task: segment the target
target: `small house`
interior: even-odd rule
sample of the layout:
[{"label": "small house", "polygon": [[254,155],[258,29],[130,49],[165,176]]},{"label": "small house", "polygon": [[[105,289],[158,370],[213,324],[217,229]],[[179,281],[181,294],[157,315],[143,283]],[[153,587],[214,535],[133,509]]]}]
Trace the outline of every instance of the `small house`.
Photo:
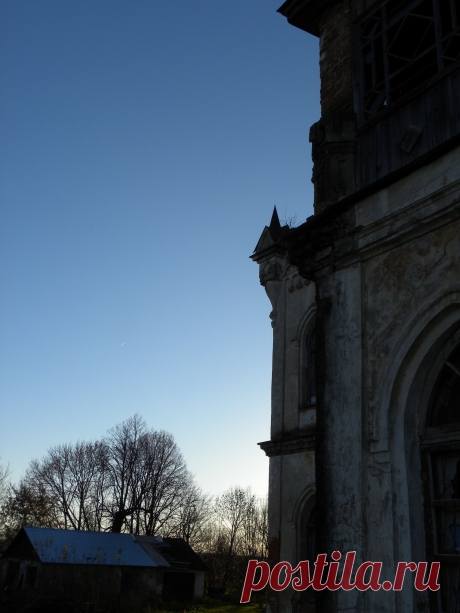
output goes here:
[{"label": "small house", "polygon": [[43,592],[68,589],[113,594],[128,594],[135,591],[146,598],[182,601],[199,600],[203,598],[205,565],[189,545],[182,538],[167,538],[106,532],[99,532],[23,527],[3,554],[0,572],[0,584],[3,589],[39,589]]}]

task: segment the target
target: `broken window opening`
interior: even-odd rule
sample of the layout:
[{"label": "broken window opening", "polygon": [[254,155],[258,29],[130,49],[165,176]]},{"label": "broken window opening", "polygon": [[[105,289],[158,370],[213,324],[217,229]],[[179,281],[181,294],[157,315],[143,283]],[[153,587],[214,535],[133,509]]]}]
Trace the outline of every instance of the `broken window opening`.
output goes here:
[{"label": "broken window opening", "polygon": [[428,448],[429,486],[429,496],[433,529],[433,541],[434,559],[441,562],[440,576],[442,611],[448,613],[460,613],[460,529],[460,444],[452,439],[452,433],[460,430],[460,345],[449,356],[439,374],[431,396],[428,426],[438,432],[440,437],[444,436],[445,440],[440,446],[439,438],[436,445]]},{"label": "broken window opening", "polygon": [[358,80],[361,91],[361,122],[370,119],[382,110],[411,92],[442,70],[460,59],[460,0],[388,0],[373,13],[359,22],[359,50],[361,69],[361,76]]}]

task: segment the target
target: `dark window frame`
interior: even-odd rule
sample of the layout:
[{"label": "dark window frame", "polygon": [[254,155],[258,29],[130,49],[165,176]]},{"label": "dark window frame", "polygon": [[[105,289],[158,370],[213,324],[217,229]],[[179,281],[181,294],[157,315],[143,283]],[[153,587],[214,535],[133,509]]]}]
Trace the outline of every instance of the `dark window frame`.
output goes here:
[{"label": "dark window frame", "polygon": [[25,586],[29,589],[35,589],[36,585],[38,569],[39,568],[35,565],[30,565],[26,567],[25,572]]},{"label": "dark window frame", "polygon": [[[380,117],[389,109],[429,86],[433,80],[448,72],[460,64],[460,0],[386,0],[374,6],[358,18],[352,26],[353,38],[355,109],[357,113],[359,125],[366,124],[376,117]],[[420,24],[419,33],[421,37],[415,55],[410,58],[400,54],[406,40],[405,32],[410,32],[411,24]],[[432,57],[432,66],[427,68],[425,60],[430,53]],[[431,10],[432,14],[423,15],[423,13]],[[429,46],[423,48],[424,40]],[[399,12],[395,11],[399,4]],[[428,43],[429,36],[432,44]]]},{"label": "dark window frame", "polygon": [[[449,523],[448,513],[454,511],[455,523],[459,522],[460,512],[460,500],[453,500],[436,498],[436,464],[441,461],[453,456],[458,460],[460,456],[460,441],[449,444],[430,443],[428,437],[424,437],[422,444],[422,463],[425,473],[424,485],[426,506],[425,511],[425,524],[426,530],[428,561],[431,562],[435,561],[440,562],[440,578],[441,590],[429,594],[433,608],[436,602],[438,613],[458,613],[460,609],[460,601],[457,607],[453,606],[454,600],[454,595],[451,590],[452,586],[460,579],[460,553],[445,552],[446,531],[442,534],[443,523]],[[433,438],[437,438],[441,433],[433,429],[430,433]],[[460,440],[460,429],[457,436]]]},{"label": "dark window frame", "polygon": [[[460,583],[460,545],[458,541],[460,524],[460,421],[455,421],[455,414],[452,410],[452,403],[458,395],[458,381],[449,380],[448,374],[455,369],[459,378],[460,345],[447,358],[438,376],[430,398],[426,432],[421,437],[422,469],[425,503],[425,520],[427,543],[427,552],[430,559],[441,563],[440,579],[441,590],[430,594],[433,609],[436,605],[439,612],[456,613],[460,611],[460,590],[455,597],[454,586]],[[454,355],[455,364],[451,363]]]},{"label": "dark window frame", "polygon": [[316,406],[316,386],[315,375],[316,353],[315,335],[316,333],[316,323],[314,319],[307,328],[302,338],[301,357],[301,382],[300,409],[306,409]]}]

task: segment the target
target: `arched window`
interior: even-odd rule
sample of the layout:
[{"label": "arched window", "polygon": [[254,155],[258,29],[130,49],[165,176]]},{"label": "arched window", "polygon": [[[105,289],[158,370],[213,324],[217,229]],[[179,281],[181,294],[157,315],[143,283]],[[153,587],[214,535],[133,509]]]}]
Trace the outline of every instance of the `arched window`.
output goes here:
[{"label": "arched window", "polygon": [[307,329],[302,347],[301,364],[301,409],[316,405],[315,365],[315,325],[314,323]]},{"label": "arched window", "polygon": [[306,548],[307,558],[311,563],[312,566],[316,560],[316,505],[314,505],[309,514],[308,520],[306,524]]},{"label": "arched window", "polygon": [[[317,556],[316,545],[316,496],[312,495],[306,502],[303,508],[300,519],[299,530],[299,550],[298,554],[299,560],[308,560],[309,564],[310,576],[314,570],[314,565]],[[299,601],[306,604],[315,602],[315,594],[313,588],[308,588],[306,592],[302,592],[300,596]]]},{"label": "arched window", "polygon": [[423,445],[426,455],[428,478],[426,482],[425,496],[429,502],[428,526],[431,537],[428,546],[431,550],[433,559],[440,562],[440,579],[441,589],[438,595],[438,609],[444,613],[460,613],[460,345],[449,355],[438,376],[431,395],[427,425],[428,441]]},{"label": "arched window", "polygon": [[432,427],[439,427],[457,424],[460,426],[460,346],[454,350],[445,363],[439,375],[432,394],[429,424]]}]

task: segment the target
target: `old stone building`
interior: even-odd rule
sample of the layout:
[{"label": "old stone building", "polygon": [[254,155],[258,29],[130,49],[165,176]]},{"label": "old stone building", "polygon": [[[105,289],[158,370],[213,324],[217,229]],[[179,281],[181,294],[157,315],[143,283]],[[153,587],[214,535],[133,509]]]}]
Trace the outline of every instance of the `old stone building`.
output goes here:
[{"label": "old stone building", "polygon": [[311,127],[315,214],[297,228],[281,227],[276,213],[262,234],[253,256],[272,306],[273,348],[271,439],[260,446],[270,458],[269,514],[271,562],[313,560],[317,553],[356,551],[355,568],[364,561],[383,562],[380,582],[393,581],[398,562],[441,562],[440,591],[415,590],[413,573],[408,570],[402,590],[294,592],[290,589],[269,594],[270,613],[298,611],[393,613],[460,613],[460,70],[460,0],[287,0],[279,10],[291,24],[320,39],[321,119]]}]

